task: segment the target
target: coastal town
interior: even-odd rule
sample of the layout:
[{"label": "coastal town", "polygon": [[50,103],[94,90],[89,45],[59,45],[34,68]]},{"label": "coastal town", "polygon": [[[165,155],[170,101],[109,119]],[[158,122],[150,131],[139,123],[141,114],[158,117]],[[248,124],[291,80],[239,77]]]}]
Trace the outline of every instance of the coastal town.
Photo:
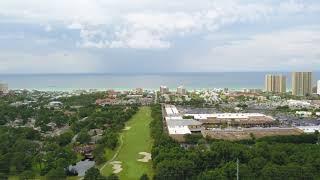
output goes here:
[{"label": "coastal town", "polygon": [[[126,105],[137,105],[146,106],[157,103],[162,103],[163,116],[167,123],[168,132],[177,135],[182,135],[200,132],[205,136],[210,136],[215,138],[213,134],[217,134],[237,132],[241,133],[246,132],[244,136],[239,135],[231,138],[247,138],[255,132],[260,132],[265,135],[284,134],[295,134],[313,132],[320,129],[320,80],[317,87],[312,87],[312,76],[311,72],[300,72],[300,76],[294,79],[299,73],[292,73],[292,83],[299,92],[286,92],[286,77],[278,74],[275,75],[267,74],[265,81],[265,89],[248,89],[234,90],[226,88],[219,88],[199,90],[188,90],[183,86],[178,86],[175,91],[171,91],[165,86],[161,86],[159,90],[145,90],[141,88],[125,91],[108,90],[103,92],[94,89],[86,90],[75,90],[71,92],[56,91],[18,90],[9,90],[8,85],[4,83],[0,84],[0,94],[4,97],[9,97],[9,105],[16,108],[23,107],[39,108],[40,105],[46,108],[62,112],[63,116],[69,117],[75,114],[74,110],[78,110],[83,106],[79,103],[75,105],[65,103],[64,100],[69,98],[96,94],[95,105],[99,106]],[[28,127],[38,131],[42,132],[43,136],[58,136],[68,131],[70,125],[59,126],[54,122],[48,122],[45,128],[38,125],[37,121],[32,117],[25,119],[20,117],[16,117],[5,123],[6,126],[15,127]],[[196,128],[191,131],[189,127],[194,125]],[[174,130],[175,126],[182,127]],[[46,131],[41,131],[41,129],[49,129]],[[12,96],[21,98],[10,98]],[[247,129],[245,126],[251,126]]]},{"label": "coastal town", "polygon": [[[9,89],[7,84],[0,84],[1,103],[0,116],[0,124],[5,132],[12,128],[28,130],[32,135],[32,140],[28,140],[29,146],[40,146],[42,151],[36,153],[42,154],[42,161],[35,163],[41,168],[37,173],[43,176],[54,171],[59,163],[59,156],[55,158],[49,157],[47,149],[53,146],[59,147],[60,151],[55,153],[68,153],[69,159],[65,162],[69,166],[64,166],[70,176],[83,177],[90,168],[99,167],[103,175],[110,175],[108,168],[113,165],[113,174],[119,174],[122,168],[121,161],[108,161],[112,153],[116,157],[116,150],[121,142],[118,135],[122,130],[129,131],[131,127],[124,124],[137,113],[139,107],[152,107],[159,104],[163,123],[163,132],[183,147],[190,144],[196,139],[236,141],[247,140],[253,140],[273,136],[297,136],[305,134],[313,134],[320,131],[320,86],[312,88],[312,76],[307,72],[301,72],[292,74],[292,82],[295,86],[293,91],[287,92],[285,76],[279,75],[266,75],[265,84],[265,89],[247,89],[235,90],[227,88],[218,88],[199,90],[190,90],[181,85],[173,90],[163,85],[157,90],[148,90],[141,87],[125,91],[110,90],[100,91],[93,89],[88,90],[58,91],[22,90]],[[151,153],[142,151],[138,153],[150,158],[140,161],[148,163],[151,159]],[[16,169],[10,173],[18,173],[28,168],[12,164]],[[55,145],[48,143],[53,141]]]}]

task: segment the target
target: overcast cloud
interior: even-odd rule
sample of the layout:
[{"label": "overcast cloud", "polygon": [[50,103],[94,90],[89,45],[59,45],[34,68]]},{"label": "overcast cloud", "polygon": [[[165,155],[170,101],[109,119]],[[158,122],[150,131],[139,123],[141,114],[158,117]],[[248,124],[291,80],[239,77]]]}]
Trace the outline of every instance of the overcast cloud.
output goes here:
[{"label": "overcast cloud", "polygon": [[74,73],[133,72],[181,72],[190,71],[194,72],[211,71],[272,71],[310,70],[317,71],[320,67],[320,0],[284,0],[280,1],[272,0],[201,0],[197,1],[191,0],[176,1],[162,0],[64,0],[1,0],[0,5],[0,73]]}]

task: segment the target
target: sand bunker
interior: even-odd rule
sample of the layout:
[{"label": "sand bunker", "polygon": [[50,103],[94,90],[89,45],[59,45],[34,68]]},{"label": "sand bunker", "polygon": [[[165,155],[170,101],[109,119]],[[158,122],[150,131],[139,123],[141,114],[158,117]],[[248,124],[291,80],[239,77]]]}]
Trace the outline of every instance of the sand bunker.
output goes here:
[{"label": "sand bunker", "polygon": [[145,156],[142,158],[137,160],[137,161],[144,162],[149,162],[152,158],[151,159],[151,154],[146,152],[140,152],[139,155]]},{"label": "sand bunker", "polygon": [[109,163],[114,167],[112,167],[113,169],[113,173],[116,174],[120,173],[123,169],[122,170],[122,166],[121,163],[123,162],[117,161],[113,161]]},{"label": "sand bunker", "polygon": [[128,126],[123,129],[126,131],[131,129],[132,128]]}]

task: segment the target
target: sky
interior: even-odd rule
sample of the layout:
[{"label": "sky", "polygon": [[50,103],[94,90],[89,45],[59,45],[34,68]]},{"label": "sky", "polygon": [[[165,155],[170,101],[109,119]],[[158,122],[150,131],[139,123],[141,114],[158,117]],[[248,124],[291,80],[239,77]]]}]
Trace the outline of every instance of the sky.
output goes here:
[{"label": "sky", "polygon": [[31,73],[139,73],[184,72],[215,72],[264,71],[316,71],[320,69],[320,0],[314,0],[158,0],[24,0],[0,0],[0,74]]}]

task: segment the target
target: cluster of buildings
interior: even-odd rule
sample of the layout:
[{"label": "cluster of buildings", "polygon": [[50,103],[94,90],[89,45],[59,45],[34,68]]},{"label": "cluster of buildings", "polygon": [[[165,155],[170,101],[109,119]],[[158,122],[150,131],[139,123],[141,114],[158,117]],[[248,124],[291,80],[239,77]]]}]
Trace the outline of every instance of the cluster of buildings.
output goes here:
[{"label": "cluster of buildings", "polygon": [[167,130],[169,135],[174,139],[181,142],[185,141],[185,135],[190,134],[202,134],[204,137],[208,137],[216,139],[239,140],[244,139],[249,139],[253,136],[257,137],[257,138],[266,136],[279,135],[294,135],[303,133],[303,131],[297,128],[291,127],[279,127],[278,123],[273,117],[269,116],[259,113],[212,113],[208,114],[204,113],[184,113],[178,110],[176,106],[172,105],[165,104],[162,108],[163,117],[166,124]]},{"label": "cluster of buildings", "polygon": [[[160,91],[159,101],[162,102],[178,102],[189,101],[190,99],[188,95],[187,94],[187,89],[183,86],[178,86],[175,92],[172,91],[171,92],[167,86],[160,86],[159,93]],[[156,98],[158,98],[157,96]]]},{"label": "cluster of buildings", "polygon": [[[183,95],[187,94],[187,91],[185,87],[183,86],[178,86],[176,92],[176,94]],[[166,86],[160,86],[160,94],[166,94],[170,93],[170,91],[168,87]]]},{"label": "cluster of buildings", "polygon": [[[302,96],[311,95],[312,93],[312,72],[293,72],[292,75],[292,95],[298,96]],[[265,77],[265,89],[267,92],[280,93],[285,93],[287,89],[286,83],[287,81],[285,76],[281,74],[267,74]],[[320,96],[320,81],[318,81],[318,93]]]},{"label": "cluster of buildings", "polygon": [[150,91],[145,91],[141,88],[136,88],[135,90],[129,91],[125,91],[119,92],[121,91],[108,90],[105,98],[99,99],[96,100],[95,104],[103,106],[108,105],[121,105],[134,104],[149,105],[153,103],[154,101],[154,93]]}]

